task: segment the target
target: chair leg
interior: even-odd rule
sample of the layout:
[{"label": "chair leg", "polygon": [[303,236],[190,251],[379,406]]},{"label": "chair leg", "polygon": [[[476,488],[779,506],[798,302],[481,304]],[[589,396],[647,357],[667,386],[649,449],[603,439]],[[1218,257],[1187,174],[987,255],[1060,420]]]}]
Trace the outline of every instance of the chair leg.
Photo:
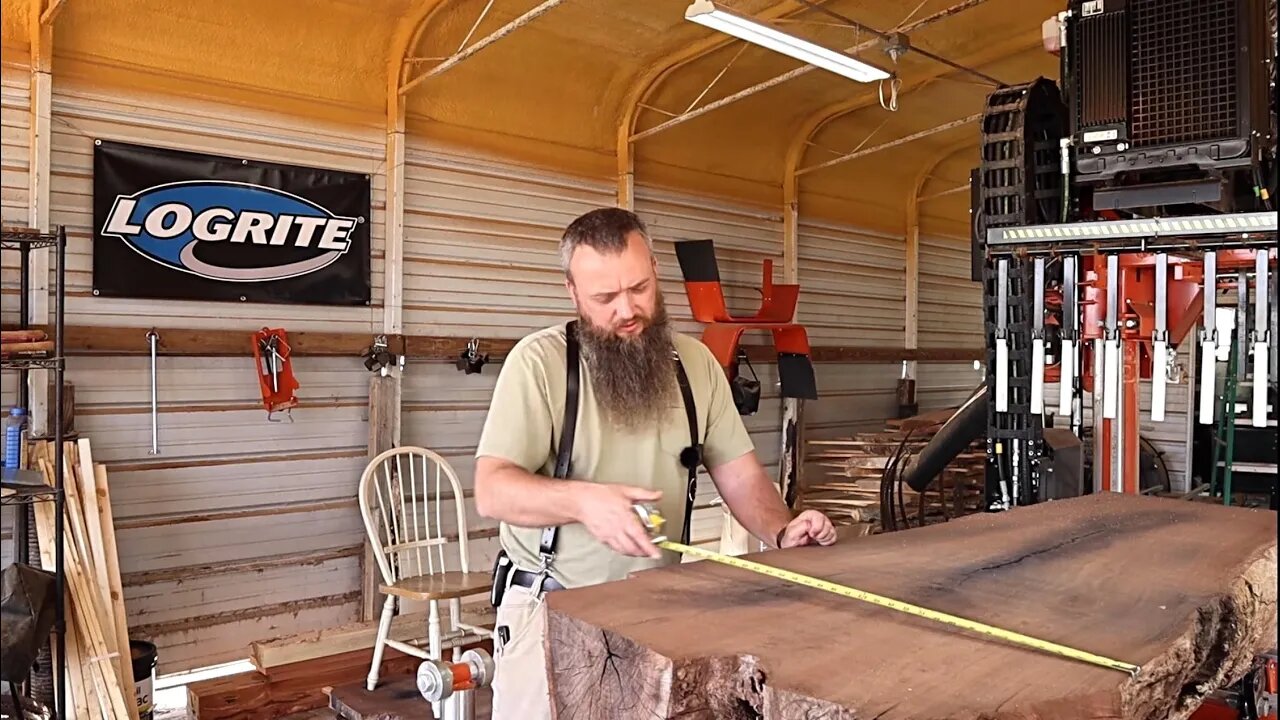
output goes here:
[{"label": "chair leg", "polygon": [[[440,661],[444,659],[442,654],[441,623],[438,600],[429,600],[428,625],[429,655],[434,661]],[[438,718],[442,717],[442,703],[435,701],[432,705],[433,716]],[[445,720],[454,720],[446,717]]]},{"label": "chair leg", "polygon": [[376,688],[379,676],[385,641],[389,634],[394,608],[394,596],[388,595],[385,600],[379,624],[372,661],[366,684],[367,690],[371,692]]}]

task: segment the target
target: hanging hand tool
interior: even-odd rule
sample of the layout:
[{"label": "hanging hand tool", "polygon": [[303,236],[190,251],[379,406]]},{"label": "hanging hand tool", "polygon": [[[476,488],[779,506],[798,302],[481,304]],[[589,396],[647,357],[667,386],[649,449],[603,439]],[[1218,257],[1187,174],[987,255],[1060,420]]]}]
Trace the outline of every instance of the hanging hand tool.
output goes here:
[{"label": "hanging hand tool", "polygon": [[1037,256],[1034,260],[1033,280],[1034,284],[1033,294],[1032,341],[1032,369],[1030,403],[1030,412],[1034,415],[1042,415],[1044,410],[1045,342],[1044,316],[1045,304],[1045,259]]},{"label": "hanging hand tool", "polygon": [[158,455],[158,402],[157,379],[157,365],[158,333],[153,329],[148,332],[146,336],[149,344],[150,360],[151,402],[152,436],[152,445],[149,455]]},{"label": "hanging hand tool", "polygon": [[[707,560],[792,583],[858,600],[907,614],[970,631],[988,637],[1055,655],[1127,673],[1134,678],[1141,671],[1139,666],[989,625],[832,582],[752,561],[666,540],[664,536],[654,534],[653,541],[660,548],[685,555]],[[664,523],[663,519],[650,505],[636,511],[651,533],[659,531]]]},{"label": "hanging hand tool", "polygon": [[1256,251],[1255,264],[1255,284],[1254,325],[1251,335],[1253,358],[1253,376],[1252,413],[1251,424],[1255,427],[1266,427],[1268,418],[1268,376],[1270,331],[1269,330],[1269,316],[1270,289],[1268,280],[1269,268],[1269,251],[1260,248]]},{"label": "hanging hand tool", "polygon": [[1151,409],[1151,419],[1155,422],[1165,421],[1167,368],[1168,362],[1168,333],[1167,329],[1168,307],[1168,254],[1161,253],[1156,256],[1155,275],[1155,305],[1151,378],[1152,384]]},{"label": "hanging hand tool", "polygon": [[268,420],[272,422],[280,422],[272,416],[277,412],[284,410],[292,422],[290,410],[299,404],[295,394],[299,385],[293,373],[287,335],[283,329],[264,328],[252,336],[254,354],[264,406],[268,414]]},{"label": "hanging hand tool", "polygon": [[[372,344],[361,353],[366,369],[372,372],[377,372],[382,376],[389,375],[390,367],[397,364],[397,356],[389,350],[388,338],[384,335],[376,335]],[[399,360],[400,368],[403,369],[403,356]]]},{"label": "hanging hand tool", "polygon": [[996,359],[996,376],[995,403],[997,412],[1008,412],[1009,356],[1007,322],[1008,308],[1007,304],[1008,290],[1008,260],[1002,257],[998,262],[997,293],[997,312],[995,337]]},{"label": "hanging hand tool", "polygon": [[1200,424],[1212,424],[1214,420],[1214,407],[1216,396],[1216,354],[1217,346],[1216,295],[1217,289],[1216,252],[1209,251],[1204,254],[1203,265],[1203,328],[1201,336],[1200,389],[1199,420]]},{"label": "hanging hand tool", "polygon": [[488,353],[481,355],[478,350],[479,342],[478,338],[472,338],[464,350],[455,362],[455,367],[466,374],[476,374],[481,372],[483,366],[489,362],[489,357]]}]

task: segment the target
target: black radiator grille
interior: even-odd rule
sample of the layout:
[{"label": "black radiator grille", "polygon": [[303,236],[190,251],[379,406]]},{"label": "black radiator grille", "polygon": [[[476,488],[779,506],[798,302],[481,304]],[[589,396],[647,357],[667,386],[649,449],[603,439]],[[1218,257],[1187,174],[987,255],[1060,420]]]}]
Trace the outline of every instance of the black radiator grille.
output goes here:
[{"label": "black radiator grille", "polygon": [[1133,104],[1130,137],[1134,147],[1190,143],[1235,137],[1238,133],[1237,77],[1237,38],[1236,29],[1238,0],[1136,0],[1129,5],[1132,21]]},{"label": "black radiator grille", "polygon": [[1078,31],[1078,50],[1074,55],[1076,80],[1079,91],[1076,120],[1078,128],[1086,129],[1101,126],[1123,124],[1128,118],[1128,93],[1129,59],[1126,22],[1127,12],[1119,11],[1082,19]]}]

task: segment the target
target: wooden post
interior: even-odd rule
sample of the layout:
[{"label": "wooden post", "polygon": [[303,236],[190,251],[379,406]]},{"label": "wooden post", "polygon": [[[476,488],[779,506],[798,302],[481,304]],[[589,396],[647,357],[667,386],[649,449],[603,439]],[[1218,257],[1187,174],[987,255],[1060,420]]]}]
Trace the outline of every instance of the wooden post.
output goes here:
[{"label": "wooden post", "polygon": [[[53,33],[52,23],[41,20],[47,2],[30,2],[29,28],[31,51],[29,122],[29,189],[28,226],[41,232],[50,231],[51,95],[51,77]],[[44,325],[49,323],[50,308],[49,299],[50,247],[31,250],[29,298],[32,324]],[[33,369],[28,375],[28,388],[30,427],[33,438],[52,434],[48,398],[50,372],[45,369]]]},{"label": "wooden post", "polygon": [[[375,375],[370,379],[369,392],[369,424],[368,457],[371,459],[380,453],[399,445],[400,407],[401,383],[398,375]],[[380,612],[380,594],[377,587],[382,581],[371,543],[366,536],[361,564],[362,584],[362,606],[361,619],[367,622],[377,620]]]},{"label": "wooden post", "polygon": [[[385,224],[386,230],[384,264],[383,334],[387,337],[403,333],[404,167],[405,163],[405,99],[401,91],[404,78],[400,64],[393,62],[388,69],[387,83]],[[394,366],[371,377],[369,388],[369,426],[368,459],[400,444],[401,379],[399,369]],[[362,594],[361,619],[367,622],[376,620],[380,614],[380,594],[378,590],[381,577],[371,543],[366,536],[361,560]]]},{"label": "wooden post", "polygon": [[[784,398],[781,426],[782,452],[780,456],[779,490],[789,507],[794,508],[799,497],[804,454],[804,425],[803,418],[804,402],[796,398]],[[784,277],[783,282],[787,284],[798,284],[798,179],[792,175],[784,185]]]}]

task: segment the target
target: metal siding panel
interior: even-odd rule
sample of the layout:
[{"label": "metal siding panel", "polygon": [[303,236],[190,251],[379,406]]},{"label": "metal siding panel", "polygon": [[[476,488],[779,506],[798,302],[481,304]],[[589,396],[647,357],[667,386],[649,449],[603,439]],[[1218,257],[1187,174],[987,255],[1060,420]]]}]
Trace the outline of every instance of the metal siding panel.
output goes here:
[{"label": "metal siding panel", "polygon": [[360,558],[354,551],[345,555],[307,564],[305,573],[299,573],[297,567],[282,566],[265,568],[237,574],[196,576],[124,586],[124,598],[132,621],[139,625],[180,622],[191,617],[215,615],[221,613],[250,612],[263,605],[263,598],[271,598],[273,603],[301,602],[334,594],[333,589],[359,587]]},{"label": "metal siding panel", "polygon": [[[380,170],[385,161],[381,127],[335,126],[303,118],[281,116],[261,111],[171,97],[107,94],[71,84],[59,84],[54,90],[51,183],[52,223],[68,226],[67,323],[80,325],[171,326],[198,328],[245,328],[261,326],[263,317],[287,317],[289,330],[366,332],[381,328],[382,279],[380,264],[384,246],[385,177]],[[192,151],[367,173],[372,176],[371,231],[374,293],[371,307],[289,307],[252,303],[218,303],[218,312],[209,312],[209,303],[97,297],[92,296],[92,151],[94,138],[135,142]]]},{"label": "metal siding panel", "polygon": [[[29,222],[29,157],[30,121],[29,71],[4,63],[0,68],[0,222],[6,225],[28,226]],[[16,323],[18,319],[20,278],[18,251],[0,251],[0,323]],[[6,392],[5,399],[12,397]]]},{"label": "metal siding panel", "polygon": [[[715,244],[717,260],[727,305],[731,314],[751,314],[758,310],[764,259],[774,260],[774,280],[782,281],[782,217],[775,210],[738,205],[729,205],[713,199],[677,194],[650,188],[636,188],[636,211],[646,223],[653,238],[668,309],[678,330],[694,334],[701,334],[701,325],[693,323],[673,243],[686,240],[712,239]],[[746,342],[760,342],[761,338],[749,338]]]},{"label": "metal siding panel", "polygon": [[[78,431],[91,439],[95,460],[108,466],[129,624],[153,635],[160,648],[162,674],[245,657],[249,643],[262,637],[314,630],[337,618],[350,622],[359,614],[348,600],[331,607],[332,598],[359,592],[359,574],[335,558],[318,562],[280,560],[359,547],[364,533],[354,495],[366,452],[368,374],[356,359],[300,357],[295,360],[301,406],[292,411],[293,422],[269,423],[262,407],[251,357],[160,357],[157,363],[160,455],[150,456],[150,362],[147,357],[70,357],[66,378],[76,386]],[[295,603],[304,610],[290,614],[274,608]],[[176,582],[185,589],[165,593]],[[266,566],[236,570],[247,563]]]},{"label": "metal siding panel", "polygon": [[981,284],[970,280],[969,240],[962,238],[925,235],[920,240],[919,347],[940,347],[980,348],[984,346]]},{"label": "metal siding panel", "polygon": [[959,407],[984,381],[984,372],[982,363],[975,370],[974,363],[919,363],[917,370],[917,395],[921,412],[945,408]]},{"label": "metal siding panel", "polygon": [[224,623],[191,629],[172,628],[160,633],[148,633],[151,641],[158,646],[158,674],[176,673],[245,659],[248,654],[248,641],[290,636],[307,629],[318,629],[337,626],[358,621],[360,612],[360,600],[342,596],[336,596],[326,602],[335,604],[312,604],[283,608],[270,615],[230,618]]},{"label": "metal siding panel", "polygon": [[613,204],[612,188],[603,183],[467,156],[417,143],[406,151],[404,322],[408,333],[516,338],[567,318],[572,311],[559,267],[557,244],[565,226],[577,216],[593,208]]},{"label": "metal siding panel", "polygon": [[841,225],[801,222],[799,226],[798,250],[801,291],[797,315],[813,343],[852,346],[902,346],[905,339],[905,247],[903,238]]}]

